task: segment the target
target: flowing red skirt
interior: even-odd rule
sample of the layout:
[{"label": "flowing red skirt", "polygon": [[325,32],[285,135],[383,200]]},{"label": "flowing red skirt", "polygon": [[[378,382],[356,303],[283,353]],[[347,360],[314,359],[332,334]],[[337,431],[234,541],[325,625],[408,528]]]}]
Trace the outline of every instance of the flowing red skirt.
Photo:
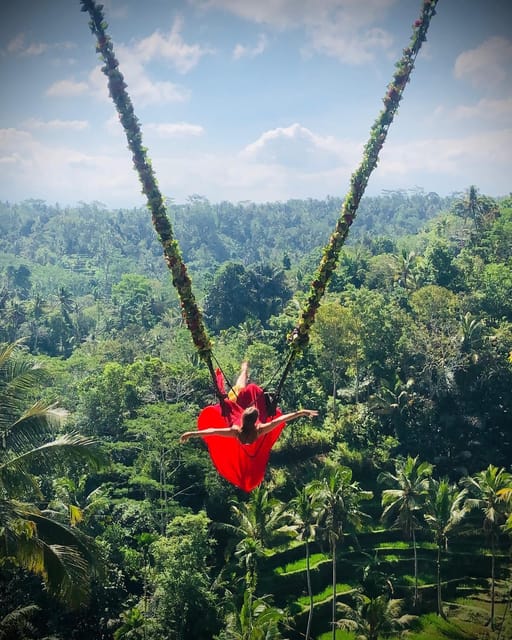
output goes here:
[{"label": "flowing red skirt", "polygon": [[[262,482],[272,447],[278,438],[285,425],[284,421],[270,432],[258,438],[254,443],[247,445],[242,444],[237,438],[230,438],[219,436],[210,436],[203,439],[206,443],[213,463],[220,475],[236,486],[245,491],[249,492]],[[226,398],[224,416],[220,404],[206,407],[200,414],[198,420],[198,429],[215,428],[228,428],[234,424],[240,425],[243,410],[252,405],[256,406],[259,412],[259,420],[263,423],[269,421],[266,403],[263,390],[255,384],[249,384],[239,392],[236,403]],[[274,417],[283,415],[278,408]]]}]

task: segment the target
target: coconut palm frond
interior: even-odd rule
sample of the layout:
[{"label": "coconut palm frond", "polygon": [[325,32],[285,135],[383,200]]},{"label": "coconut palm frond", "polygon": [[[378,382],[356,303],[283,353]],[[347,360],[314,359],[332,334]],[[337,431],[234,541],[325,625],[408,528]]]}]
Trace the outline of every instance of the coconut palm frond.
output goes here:
[{"label": "coconut palm frond", "polygon": [[8,368],[9,363],[12,359],[14,354],[18,351],[23,340],[18,340],[11,343],[5,344],[0,345],[0,373],[4,368]]},{"label": "coconut palm frond", "polygon": [[46,576],[46,584],[49,591],[72,606],[76,606],[88,599],[90,588],[90,580],[89,565],[82,555],[74,547],[54,544],[52,545],[43,545],[44,561]]},{"label": "coconut palm frond", "polygon": [[73,607],[86,601],[89,593],[91,572],[99,569],[95,556],[94,542],[82,533],[65,525],[34,511],[30,505],[15,504],[13,509],[18,519],[7,531],[8,538],[4,552],[27,570],[42,577],[49,592],[58,597]]},{"label": "coconut palm frond", "polygon": [[[32,393],[37,386],[49,378],[45,369],[38,364],[14,353],[8,351],[10,359],[1,361],[0,368],[0,386],[4,395],[13,400],[17,400],[24,399],[28,393]],[[5,351],[0,354],[0,358],[5,355]]]},{"label": "coconut palm frond", "polygon": [[37,447],[18,455],[14,454],[7,455],[0,465],[0,479],[5,469],[10,469],[19,473],[26,473],[29,466],[36,464],[40,466],[42,471],[53,470],[60,465],[78,462],[87,463],[89,467],[98,470],[106,463],[106,457],[98,446],[98,441],[93,438],[83,436],[77,433],[71,433],[62,435],[50,442],[45,443]]},{"label": "coconut palm frond", "polygon": [[[55,430],[63,425],[68,414],[66,410],[54,403],[50,404],[39,401],[20,414],[19,407],[16,413],[16,417],[1,426],[3,438],[3,448],[8,450],[21,451],[37,447],[49,439],[55,437]],[[4,405],[2,401],[2,411]]]},{"label": "coconut palm frond", "polygon": [[29,633],[31,638],[36,630],[30,620],[34,616],[41,610],[37,605],[27,605],[22,607],[18,607],[14,610],[6,614],[0,621],[0,638],[27,638]]},{"label": "coconut palm frond", "polygon": [[11,500],[18,499],[26,499],[31,498],[37,500],[43,499],[37,478],[33,475],[27,472],[26,468],[20,468],[17,464],[12,466],[0,464],[0,488],[6,496],[7,494]]},{"label": "coconut palm frond", "polygon": [[18,506],[16,510],[18,516],[27,521],[33,522],[36,528],[38,537],[42,539],[47,545],[70,546],[80,553],[82,557],[95,567],[95,547],[94,542],[91,538],[75,528],[73,528],[48,516],[46,512],[33,511],[29,506],[22,507]]},{"label": "coconut palm frond", "polygon": [[[47,589],[68,604],[74,606],[84,601],[89,593],[90,575],[98,566],[93,542],[73,525],[80,521],[82,512],[79,506],[68,507],[64,514],[41,510],[33,503],[42,500],[38,477],[49,475],[59,468],[68,472],[71,464],[87,465],[87,470],[97,470],[107,462],[96,440],[74,433],[55,436],[55,430],[61,427],[67,415],[66,411],[56,405],[41,401],[34,402],[37,389],[35,385],[44,379],[45,371],[18,350],[19,343],[0,345],[0,556],[10,558],[21,567],[42,577]],[[60,522],[59,517],[69,522]]]}]

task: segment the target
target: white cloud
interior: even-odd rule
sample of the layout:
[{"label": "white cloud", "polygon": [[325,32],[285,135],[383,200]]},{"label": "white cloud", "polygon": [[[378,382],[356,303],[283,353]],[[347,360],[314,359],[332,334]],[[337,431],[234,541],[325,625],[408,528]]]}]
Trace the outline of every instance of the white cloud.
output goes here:
[{"label": "white cloud", "polygon": [[8,42],[6,50],[8,54],[15,54],[28,57],[31,56],[35,57],[43,54],[51,49],[68,49],[76,47],[76,45],[70,41],[62,42],[56,42],[51,44],[43,42],[33,42],[26,45],[26,37],[25,33],[19,33]]},{"label": "white cloud", "polygon": [[69,130],[80,131],[86,129],[90,124],[84,120],[63,120],[57,119],[45,121],[35,118],[30,118],[23,123],[23,126],[29,129],[50,130]]},{"label": "white cloud", "polygon": [[339,141],[330,136],[319,136],[297,122],[288,127],[272,129],[264,133],[254,142],[245,147],[241,154],[244,159],[254,162],[313,170],[321,170],[332,169],[340,165],[352,162],[357,155],[361,145]]},{"label": "white cloud", "polygon": [[456,78],[466,80],[476,88],[493,89],[505,83],[510,81],[510,70],[512,66],[512,41],[500,36],[494,36],[484,41],[480,46],[462,53],[458,56],[455,63],[454,72]]},{"label": "white cloud", "polygon": [[52,84],[46,91],[46,95],[50,97],[75,97],[86,93],[89,89],[87,82],[77,82],[73,80],[62,80]]},{"label": "white cloud", "polygon": [[260,0],[256,2],[252,0],[195,0],[195,4],[205,9],[215,8],[222,9],[249,21],[266,24],[279,28],[292,28],[305,25],[313,25],[326,22],[329,17],[337,16],[342,13],[353,23],[363,24],[375,21],[375,16],[394,4],[397,0],[365,0],[363,4],[360,0],[318,0],[314,3],[309,0]]},{"label": "white cloud", "polygon": [[[156,140],[201,137],[204,133],[204,129],[202,126],[184,122],[176,123],[154,123],[150,122],[142,124],[142,134],[144,139],[151,137],[151,143],[153,151]],[[124,134],[117,112],[104,123],[104,128],[110,136],[124,139]]]},{"label": "white cloud", "polygon": [[[154,81],[147,75],[146,71],[136,55],[130,50],[123,46],[117,46],[116,53],[120,63],[120,68],[128,88],[128,92],[134,103],[134,107],[155,104],[164,104],[188,101],[191,92],[186,88],[168,81]],[[97,98],[106,101],[110,101],[107,84],[107,79],[99,65],[90,72],[88,80],[90,89]]]},{"label": "white cloud", "polygon": [[189,44],[185,43],[182,37],[181,32],[183,25],[182,19],[176,18],[169,33],[163,33],[156,31],[149,36],[139,41],[134,48],[134,54],[144,63],[157,59],[163,59],[169,62],[181,73],[185,74],[197,65],[202,57],[214,51],[197,44]]},{"label": "white cloud", "polygon": [[19,33],[7,43],[7,52],[12,54],[17,53],[23,50],[25,37],[23,33]]},{"label": "white cloud", "polygon": [[413,174],[419,176],[416,183],[421,183],[421,175],[425,173],[438,176],[438,180],[447,178],[451,180],[452,190],[456,190],[455,179],[464,180],[466,185],[471,184],[481,185],[485,181],[500,183],[505,192],[511,188],[505,184],[509,182],[509,168],[512,161],[512,127],[504,130],[450,138],[434,138],[412,141],[405,144],[389,144],[382,150],[381,161],[378,171],[382,177],[402,177]]},{"label": "white cloud", "polygon": [[[162,58],[171,61],[180,72],[184,73],[194,67],[203,55],[212,52],[197,45],[188,45],[183,42],[180,33],[182,22],[176,20],[169,34],[164,36],[157,31],[151,36],[140,41],[133,48],[117,44],[115,50],[120,64],[120,68],[128,88],[129,95],[133,99],[135,107],[156,104],[166,104],[187,101],[190,97],[190,91],[184,87],[169,81],[152,80],[149,76],[144,65],[156,58]],[[97,66],[90,73],[86,81],[78,82],[72,79],[67,79],[56,82],[47,89],[46,95],[54,97],[77,96],[87,92],[91,93],[99,100],[110,101],[106,77],[101,70],[101,66]]]},{"label": "white cloud", "polygon": [[358,31],[347,31],[340,37],[340,25],[336,23],[326,23],[315,27],[311,31],[311,46],[304,49],[307,54],[309,48],[354,65],[365,63],[373,60],[377,50],[388,51],[393,43],[393,38],[388,32],[379,28],[372,28]]},{"label": "white cloud", "polygon": [[118,138],[123,136],[123,129],[116,111],[112,116],[108,118],[108,120],[104,122],[103,126],[104,130],[108,133],[109,136],[113,136]]},{"label": "white cloud", "polygon": [[267,46],[267,39],[264,34],[260,34],[258,38],[257,44],[253,47],[243,45],[238,43],[235,47],[233,53],[233,58],[237,60],[243,57],[248,57],[253,58],[258,56],[262,54],[265,50]]},{"label": "white cloud", "polygon": [[47,51],[49,47],[46,43],[38,42],[40,43],[33,43],[28,46],[23,52],[24,55],[29,56],[37,56]]},{"label": "white cloud", "polygon": [[[105,202],[109,206],[138,206],[144,203],[139,183],[123,144],[105,144],[108,153],[85,153],[63,145],[56,146],[38,141],[26,132],[11,130],[0,130],[0,161],[2,168],[0,175],[0,192],[3,198],[15,201],[36,197],[63,204],[95,200]],[[213,200],[237,200],[250,199],[258,202],[285,199],[292,197],[323,197],[329,192],[338,193],[349,173],[348,169],[340,171],[338,167],[320,170],[306,167],[277,165],[246,158],[236,153],[204,153],[180,148],[179,153],[153,153],[152,158],[162,193],[183,203],[189,195],[197,192],[199,183],[203,194]]]},{"label": "white cloud", "polygon": [[183,122],[181,123],[149,123],[144,126],[145,130],[156,133],[160,137],[164,138],[187,137],[191,136],[195,137],[203,135],[205,129],[201,126]]},{"label": "white cloud", "polygon": [[[63,145],[44,144],[34,138],[30,133],[14,129],[0,129],[0,162],[2,169],[0,176],[0,190],[4,198],[17,201],[32,197],[63,203],[74,203],[80,200],[89,201],[103,195],[105,202],[131,202],[134,206],[142,202],[139,185],[128,154],[88,154]],[[30,192],[26,191],[30,184]]]},{"label": "white cloud", "polygon": [[249,200],[257,202],[284,200],[291,198],[325,197],[329,193],[339,193],[349,176],[348,170],[345,174],[338,169],[327,171],[311,171],[283,166],[251,162],[239,155],[217,153],[213,154],[195,153],[182,154],[178,157],[163,157],[155,156],[154,163],[159,169],[159,183],[164,194],[182,203],[190,194],[198,192],[198,184],[200,184],[199,192],[214,201],[228,200],[233,201]]},{"label": "white cloud", "polygon": [[252,0],[194,0],[195,4],[205,9],[215,8],[224,10],[246,20],[271,26],[278,29],[305,28],[310,40],[305,52],[316,51],[352,64],[362,63],[372,59],[378,51],[386,50],[392,45],[392,38],[387,32],[374,26],[390,6],[398,0],[318,0],[314,3],[309,0],[260,0],[256,3]]},{"label": "white cloud", "polygon": [[[189,195],[199,191],[213,201],[230,200],[275,201],[290,198],[324,198],[327,194],[343,196],[348,188],[350,175],[360,161],[362,144],[353,140],[342,141],[329,136],[322,136],[299,124],[269,130],[240,152],[198,152],[194,145],[153,145],[152,160],[162,192],[182,203]],[[17,201],[30,197],[38,197],[63,204],[95,200],[105,202],[109,207],[142,205],[144,201],[124,140],[109,138],[91,152],[73,149],[67,144],[38,140],[28,131],[0,129],[0,191],[2,198]],[[477,184],[482,192],[493,196],[510,192],[509,168],[512,163],[512,128],[463,137],[435,137],[398,144],[389,139],[383,150],[380,165],[370,180],[368,193],[378,193],[381,188],[403,188],[416,185],[441,193],[463,190],[470,184]],[[152,135],[158,132],[158,124],[147,125]],[[187,123],[171,124],[169,133],[174,125],[187,131]],[[111,118],[118,131],[122,136],[120,124]]]},{"label": "white cloud", "polygon": [[493,100],[487,99],[482,99],[477,103],[473,105],[460,105],[453,110],[453,118],[460,120],[468,119],[481,120],[488,120],[494,122],[504,122],[512,124],[512,97]]}]

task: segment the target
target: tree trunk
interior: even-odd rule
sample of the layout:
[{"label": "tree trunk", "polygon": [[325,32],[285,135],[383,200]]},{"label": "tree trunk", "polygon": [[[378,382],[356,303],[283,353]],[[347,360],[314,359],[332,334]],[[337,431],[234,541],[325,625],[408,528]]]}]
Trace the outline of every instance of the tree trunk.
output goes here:
[{"label": "tree trunk", "polygon": [[357,343],[356,345],[356,351],[355,372],[355,403],[358,404],[359,402],[359,351]]},{"label": "tree trunk", "polygon": [[418,568],[417,549],[415,533],[414,526],[412,529],[413,551],[414,559],[414,580],[415,582],[414,591],[413,605],[416,609],[418,602]]},{"label": "tree trunk", "polygon": [[337,579],[336,570],[336,545],[335,541],[331,541],[332,557],[332,585],[333,589],[332,600],[332,640],[335,640],[336,634],[336,583]]},{"label": "tree trunk", "polygon": [[494,632],[495,612],[495,544],[494,535],[492,535],[491,544],[491,600],[490,623],[490,627]]},{"label": "tree trunk", "polygon": [[309,600],[309,612],[306,631],[305,640],[309,640],[310,636],[311,627],[313,611],[313,596],[311,583],[310,566],[309,542],[310,541],[306,540],[306,562],[307,580],[307,584]]},{"label": "tree trunk", "polygon": [[337,377],[334,368],[332,373],[333,377],[333,390],[332,394],[333,404],[333,414],[335,420],[337,417],[337,407],[336,403],[337,389]]},{"label": "tree trunk", "polygon": [[446,619],[443,609],[442,601],[441,582],[441,543],[438,543],[437,564],[437,591],[438,611],[438,615],[445,619]]}]

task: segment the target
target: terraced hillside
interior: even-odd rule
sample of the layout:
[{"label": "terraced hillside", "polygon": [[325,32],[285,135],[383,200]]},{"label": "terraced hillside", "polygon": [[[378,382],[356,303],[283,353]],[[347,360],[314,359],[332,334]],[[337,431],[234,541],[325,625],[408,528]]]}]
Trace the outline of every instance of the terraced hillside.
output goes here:
[{"label": "terraced hillside", "polygon": [[[419,596],[418,607],[414,609],[412,600],[414,588],[413,557],[411,546],[402,540],[400,531],[379,530],[358,535],[358,545],[347,537],[341,545],[337,560],[337,598],[339,618],[343,617],[346,604],[355,609],[362,595],[361,581],[365,568],[373,564],[377,571],[388,579],[392,599],[400,602],[400,610],[421,617],[410,620],[408,638],[419,640],[430,638],[499,638],[485,625],[490,615],[489,578],[491,571],[491,553],[481,547],[481,539],[475,535],[467,535],[454,541],[444,553],[441,562],[443,608],[448,618],[456,623],[454,628],[436,615],[437,591],[436,574],[437,546],[425,536],[418,539],[418,574]],[[261,567],[261,578],[258,590],[262,593],[273,593],[276,606],[289,608],[293,622],[285,637],[296,640],[304,637],[309,608],[304,544],[293,543],[287,547],[266,556]],[[332,561],[318,543],[310,543],[311,553],[310,558],[311,580],[314,602],[312,637],[318,639],[331,638],[331,623],[332,591],[331,579]],[[510,558],[505,538],[496,559],[496,576],[498,580],[496,613],[498,621],[507,613],[507,580],[510,576]],[[356,638],[357,634],[339,629],[336,638]],[[442,634],[443,624],[448,635],[429,635],[429,633]],[[471,635],[478,627],[479,636]]]}]

